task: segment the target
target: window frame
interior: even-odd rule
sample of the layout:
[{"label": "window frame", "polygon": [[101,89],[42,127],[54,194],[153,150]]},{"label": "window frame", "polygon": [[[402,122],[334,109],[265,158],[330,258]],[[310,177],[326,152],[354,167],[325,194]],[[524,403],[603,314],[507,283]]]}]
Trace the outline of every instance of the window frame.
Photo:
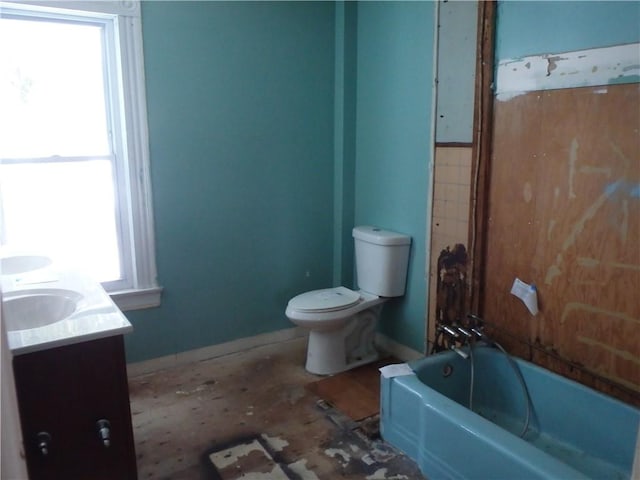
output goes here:
[{"label": "window frame", "polygon": [[107,282],[103,285],[120,309],[130,310],[160,306],[161,287],[157,283],[148,133],[140,5],[140,1],[25,1],[0,2],[0,16],[15,14],[45,19],[67,19],[101,23],[105,28],[104,50],[107,75],[105,89],[107,90],[109,123],[114,134],[113,148],[116,159],[112,164],[117,171],[115,184],[120,228],[118,232],[120,243],[121,266],[125,282]]}]

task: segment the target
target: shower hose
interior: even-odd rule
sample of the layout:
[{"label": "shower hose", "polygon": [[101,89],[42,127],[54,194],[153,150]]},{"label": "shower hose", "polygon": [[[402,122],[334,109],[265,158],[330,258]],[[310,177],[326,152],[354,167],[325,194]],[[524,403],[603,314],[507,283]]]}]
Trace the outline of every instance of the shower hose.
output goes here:
[{"label": "shower hose", "polygon": [[[525,381],[519,368],[513,359],[500,344],[488,338],[482,338],[486,342],[486,346],[498,348],[505,356],[519,381],[525,399],[526,411],[523,428],[519,435],[520,438],[523,438],[529,427],[532,409],[531,400]],[[471,365],[469,397],[469,409],[473,411],[473,405],[474,375],[474,369],[475,371],[473,352],[474,346],[470,346],[469,351]]]}]

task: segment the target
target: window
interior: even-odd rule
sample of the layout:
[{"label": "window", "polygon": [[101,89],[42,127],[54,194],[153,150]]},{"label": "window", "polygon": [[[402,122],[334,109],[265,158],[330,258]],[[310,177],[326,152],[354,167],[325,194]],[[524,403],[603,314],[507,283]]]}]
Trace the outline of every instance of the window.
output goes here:
[{"label": "window", "polygon": [[143,68],[139,2],[57,2],[0,3],[0,147],[0,191],[2,210],[0,218],[0,243],[3,249],[45,253],[59,263],[86,271],[99,280],[123,310],[159,305],[160,290],[156,282]]}]

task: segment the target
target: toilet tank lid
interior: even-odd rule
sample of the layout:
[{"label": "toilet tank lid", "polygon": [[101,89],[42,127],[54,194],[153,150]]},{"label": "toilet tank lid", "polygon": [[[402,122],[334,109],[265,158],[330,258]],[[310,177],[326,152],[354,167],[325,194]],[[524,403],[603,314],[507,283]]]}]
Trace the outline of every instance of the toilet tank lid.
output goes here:
[{"label": "toilet tank lid", "polygon": [[406,235],[372,226],[358,226],[353,229],[353,237],[356,239],[379,245],[407,245],[411,243],[411,237]]}]

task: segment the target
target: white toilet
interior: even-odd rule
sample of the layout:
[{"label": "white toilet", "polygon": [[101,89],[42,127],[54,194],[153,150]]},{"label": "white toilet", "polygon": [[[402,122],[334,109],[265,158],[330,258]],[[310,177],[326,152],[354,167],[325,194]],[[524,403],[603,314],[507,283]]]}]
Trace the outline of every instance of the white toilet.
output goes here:
[{"label": "white toilet", "polygon": [[342,287],[310,291],[292,298],[287,304],[286,315],[294,324],[310,329],[307,354],[306,370],[315,374],[326,375],[338,373],[376,360],[379,356],[374,344],[376,325],[384,302],[389,298],[404,295],[411,237],[371,226],[360,226],[353,229],[355,248],[357,283],[361,290],[355,291]]}]

